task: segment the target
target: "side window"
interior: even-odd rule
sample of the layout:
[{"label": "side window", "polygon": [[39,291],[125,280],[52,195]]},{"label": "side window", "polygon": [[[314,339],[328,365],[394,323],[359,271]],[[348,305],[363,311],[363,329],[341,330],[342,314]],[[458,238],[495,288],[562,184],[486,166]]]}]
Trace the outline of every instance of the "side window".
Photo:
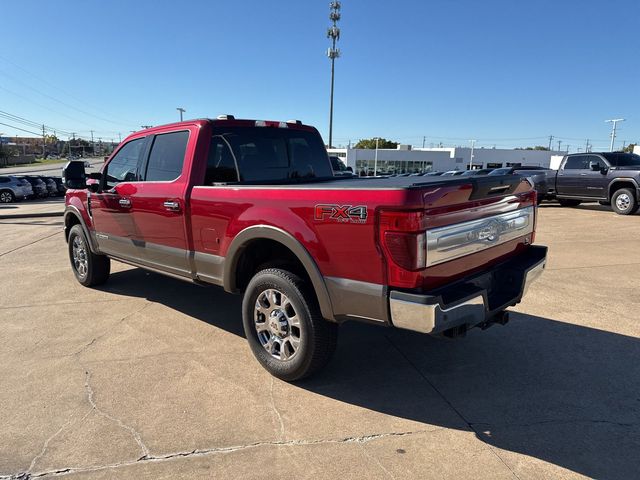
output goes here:
[{"label": "side window", "polygon": [[601,169],[605,167],[607,167],[606,166],[603,160],[599,157],[595,155],[590,155],[586,156],[587,161],[586,162],[586,168],[590,168],[590,163],[592,162],[596,162],[599,164],[599,168]]},{"label": "side window", "polygon": [[145,181],[171,181],[176,179],[181,176],[189,134],[188,130],[164,134],[160,134],[155,136],[149,157],[144,178]]},{"label": "side window", "polygon": [[238,181],[238,176],[234,159],[231,151],[225,141],[219,136],[213,136],[211,142],[208,158],[204,185],[212,185],[217,182],[234,182]]},{"label": "side window", "polygon": [[568,158],[563,169],[567,170],[578,169],[589,169],[588,162],[586,159],[586,156],[579,155],[577,156],[568,157]]},{"label": "side window", "polygon": [[138,181],[137,166],[141,151],[144,144],[145,138],[141,138],[130,141],[120,149],[112,160],[108,164],[105,173],[106,188],[110,189],[121,182],[127,182]]},{"label": "side window", "polygon": [[9,182],[9,178],[7,177],[0,177],[0,183],[7,183]]}]

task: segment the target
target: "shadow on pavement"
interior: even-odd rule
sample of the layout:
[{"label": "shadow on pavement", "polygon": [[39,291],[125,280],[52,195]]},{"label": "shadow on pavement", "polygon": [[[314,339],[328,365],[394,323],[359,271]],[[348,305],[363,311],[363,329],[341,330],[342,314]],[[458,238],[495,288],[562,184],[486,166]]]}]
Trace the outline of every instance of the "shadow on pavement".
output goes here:
[{"label": "shadow on pavement", "polygon": [[[636,338],[545,318],[513,313],[511,322],[505,327],[496,326],[484,332],[477,329],[461,340],[447,341],[409,332],[353,323],[342,325],[338,350],[333,360],[323,372],[294,386],[349,404],[397,417],[453,429],[472,429],[480,440],[498,448],[526,455],[590,477],[623,479],[638,478],[640,462],[640,341]],[[240,297],[226,294],[221,289],[201,287],[135,269],[114,274],[104,289],[115,293],[145,298],[163,304],[242,337]]]}]

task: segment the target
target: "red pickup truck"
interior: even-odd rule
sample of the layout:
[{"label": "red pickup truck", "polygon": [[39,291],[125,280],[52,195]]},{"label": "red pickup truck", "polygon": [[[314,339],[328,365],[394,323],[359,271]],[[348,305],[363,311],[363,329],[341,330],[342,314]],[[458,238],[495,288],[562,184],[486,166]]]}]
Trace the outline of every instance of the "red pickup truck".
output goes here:
[{"label": "red pickup truck", "polygon": [[334,175],[323,141],[316,129],[296,121],[285,122],[238,120],[229,115],[212,119],[188,121],[142,130],[126,138],[106,161],[100,173],[86,176],[82,162],[70,162],[63,171],[67,188],[64,227],[72,269],[79,283],[89,287],[107,281],[112,259],[198,284],[218,284],[228,292],[243,293],[242,315],[246,337],[257,360],[273,375],[290,381],[305,377],[324,366],[335,350],[339,323],[351,319],[432,334],[460,336],[473,326],[483,327],[508,321],[507,307],[516,305],[545,267],[546,247],[533,245],[536,220],[536,195],[529,181],[518,176],[361,178]]}]

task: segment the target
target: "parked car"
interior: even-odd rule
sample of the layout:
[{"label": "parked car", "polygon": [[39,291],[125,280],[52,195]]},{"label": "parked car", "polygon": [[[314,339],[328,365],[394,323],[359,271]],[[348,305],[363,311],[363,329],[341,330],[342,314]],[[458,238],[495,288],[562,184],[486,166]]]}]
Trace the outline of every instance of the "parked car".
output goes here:
[{"label": "parked car", "polygon": [[82,164],[68,162],[63,174],[67,188],[64,224],[71,268],[78,282],[90,288],[108,280],[111,258],[196,283],[220,285],[228,292],[243,293],[242,316],[246,338],[257,361],[273,375],[292,382],[323,368],[335,351],[339,323],[349,320],[359,320],[431,334],[461,336],[470,328],[508,322],[506,308],[518,304],[531,283],[544,271],[546,247],[532,245],[536,221],[535,193],[526,179],[517,176],[452,178],[430,177],[335,177],[322,140],[315,128],[298,123],[240,120],[227,116],[217,120],[193,120],[137,131],[122,142],[99,172],[87,176]]},{"label": "parked car", "polygon": [[541,167],[517,166],[519,167],[512,167],[498,168],[489,173],[490,176],[501,175],[511,175],[513,174],[525,176],[532,182],[537,193],[537,203],[539,204],[545,199],[549,198],[549,188],[548,175],[550,174],[555,175],[555,171]]},{"label": "parked car", "polygon": [[64,196],[67,190],[61,177],[52,177],[52,178],[56,184],[59,196]]},{"label": "parked car", "polygon": [[31,184],[34,193],[34,197],[43,198],[48,196],[48,190],[46,184],[40,177],[31,175],[27,175],[22,177],[17,178],[23,178]]},{"label": "parked car", "polygon": [[19,179],[13,176],[0,176],[0,203],[10,203],[22,200],[25,198],[25,194],[22,183]]},{"label": "parked car", "polygon": [[31,199],[35,197],[34,193],[33,188],[29,182],[24,178],[17,177],[13,177],[19,182],[22,187],[24,196],[27,199]]},{"label": "parked car", "polygon": [[48,194],[48,196],[52,197],[53,196],[58,196],[59,193],[56,182],[50,177],[39,177],[42,179],[46,186]]},{"label": "parked car", "polygon": [[422,175],[424,176],[440,176],[444,175],[445,172],[441,172],[438,171],[434,172],[427,172]]},{"label": "parked car", "polygon": [[353,176],[353,170],[351,167],[347,167],[344,163],[339,157],[335,156],[329,156],[334,176]]},{"label": "parked car", "polygon": [[562,206],[576,206],[585,201],[597,201],[602,204],[609,205],[616,214],[627,215],[635,213],[640,206],[640,155],[620,152],[601,152],[599,153],[583,153],[566,155],[561,162],[560,166],[554,177],[550,178],[550,196],[557,199]]},{"label": "parked car", "polygon": [[442,173],[441,177],[455,176],[459,176],[463,174],[465,172],[461,170],[453,170]]}]

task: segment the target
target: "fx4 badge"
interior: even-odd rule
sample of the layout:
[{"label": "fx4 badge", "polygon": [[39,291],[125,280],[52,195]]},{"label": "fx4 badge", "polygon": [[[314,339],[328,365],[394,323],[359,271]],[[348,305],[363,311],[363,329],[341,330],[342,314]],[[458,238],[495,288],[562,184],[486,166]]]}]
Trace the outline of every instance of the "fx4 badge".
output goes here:
[{"label": "fx4 badge", "polygon": [[326,219],[340,222],[365,223],[368,215],[366,206],[339,205],[329,204],[319,204],[315,206],[315,220],[324,220]]}]

